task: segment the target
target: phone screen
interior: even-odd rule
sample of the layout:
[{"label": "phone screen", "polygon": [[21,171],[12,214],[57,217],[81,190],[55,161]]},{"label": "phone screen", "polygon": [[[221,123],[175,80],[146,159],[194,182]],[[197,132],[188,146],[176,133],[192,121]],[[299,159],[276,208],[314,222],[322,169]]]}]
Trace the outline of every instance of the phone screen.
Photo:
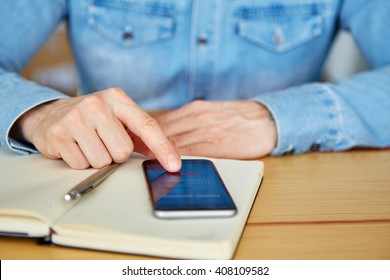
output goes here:
[{"label": "phone screen", "polygon": [[185,217],[186,215],[193,216],[206,216],[216,214],[216,216],[230,216],[236,213],[236,207],[213,163],[208,160],[182,160],[182,167],[178,172],[172,173],[167,171],[159,164],[157,160],[148,160],[143,163],[143,166],[147,181],[151,198],[155,212],[159,217],[167,215],[171,217],[180,216]]}]

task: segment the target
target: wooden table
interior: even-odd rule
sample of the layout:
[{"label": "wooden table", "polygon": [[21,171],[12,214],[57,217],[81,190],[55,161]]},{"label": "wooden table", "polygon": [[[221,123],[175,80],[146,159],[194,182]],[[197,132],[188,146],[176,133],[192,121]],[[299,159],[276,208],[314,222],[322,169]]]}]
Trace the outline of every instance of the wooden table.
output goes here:
[{"label": "wooden table", "polygon": [[[235,259],[390,259],[390,150],[373,151],[367,150],[357,150],[341,153],[315,153],[293,156],[263,158],[265,169],[265,176],[235,255]],[[150,259],[149,257],[78,249],[38,244],[36,239],[0,237],[0,259]]]}]

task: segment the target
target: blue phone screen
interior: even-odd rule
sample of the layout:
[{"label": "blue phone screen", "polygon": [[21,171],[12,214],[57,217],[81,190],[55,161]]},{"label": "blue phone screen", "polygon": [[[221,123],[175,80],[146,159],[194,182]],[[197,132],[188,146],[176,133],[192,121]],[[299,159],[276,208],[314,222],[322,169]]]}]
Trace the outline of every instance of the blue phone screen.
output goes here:
[{"label": "blue phone screen", "polygon": [[235,209],[235,205],[218,173],[215,168],[212,162],[208,160],[182,160],[182,167],[178,172],[174,173],[167,172],[156,160],[145,161],[144,168],[155,209],[162,210],[206,210],[229,209]]}]

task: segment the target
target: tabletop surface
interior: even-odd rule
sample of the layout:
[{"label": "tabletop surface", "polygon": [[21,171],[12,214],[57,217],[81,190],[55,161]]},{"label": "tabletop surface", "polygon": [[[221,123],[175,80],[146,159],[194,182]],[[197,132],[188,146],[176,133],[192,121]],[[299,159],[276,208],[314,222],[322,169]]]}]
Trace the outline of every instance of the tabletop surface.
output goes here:
[{"label": "tabletop surface", "polygon": [[[279,157],[269,157],[262,159],[265,165],[264,178],[233,259],[390,259],[390,149],[386,150],[356,150],[339,153],[316,153]],[[55,245],[39,244],[37,239],[9,237],[0,237],[0,259],[152,259],[151,257],[62,247]]]}]

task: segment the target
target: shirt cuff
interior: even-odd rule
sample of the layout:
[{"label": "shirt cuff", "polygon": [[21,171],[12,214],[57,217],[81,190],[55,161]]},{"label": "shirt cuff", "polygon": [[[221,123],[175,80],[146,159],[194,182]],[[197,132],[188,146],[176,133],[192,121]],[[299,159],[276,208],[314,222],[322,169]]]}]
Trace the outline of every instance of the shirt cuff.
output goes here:
[{"label": "shirt cuff", "polygon": [[18,153],[27,155],[28,154],[38,153],[38,151],[35,147],[35,146],[29,143],[25,142],[17,141],[9,137],[8,138],[8,147],[9,149]]},{"label": "shirt cuff", "polygon": [[5,137],[6,137],[6,141],[5,141],[8,148],[13,151],[22,154],[27,154],[38,153],[38,151],[33,144],[27,142],[14,139],[9,136],[12,127],[19,117],[20,117],[26,112],[31,109],[44,103],[45,103],[56,100],[68,98],[70,97],[66,96],[61,95],[61,96],[52,97],[48,98],[38,101],[18,114],[13,119],[9,124]]},{"label": "shirt cuff", "polygon": [[325,84],[313,83],[278,91],[265,93],[258,96],[253,99],[267,107],[273,116],[276,124],[278,139],[277,145],[270,155],[282,155],[303,153],[309,151],[322,151],[333,150],[340,140],[342,119],[340,107],[334,92]]}]

